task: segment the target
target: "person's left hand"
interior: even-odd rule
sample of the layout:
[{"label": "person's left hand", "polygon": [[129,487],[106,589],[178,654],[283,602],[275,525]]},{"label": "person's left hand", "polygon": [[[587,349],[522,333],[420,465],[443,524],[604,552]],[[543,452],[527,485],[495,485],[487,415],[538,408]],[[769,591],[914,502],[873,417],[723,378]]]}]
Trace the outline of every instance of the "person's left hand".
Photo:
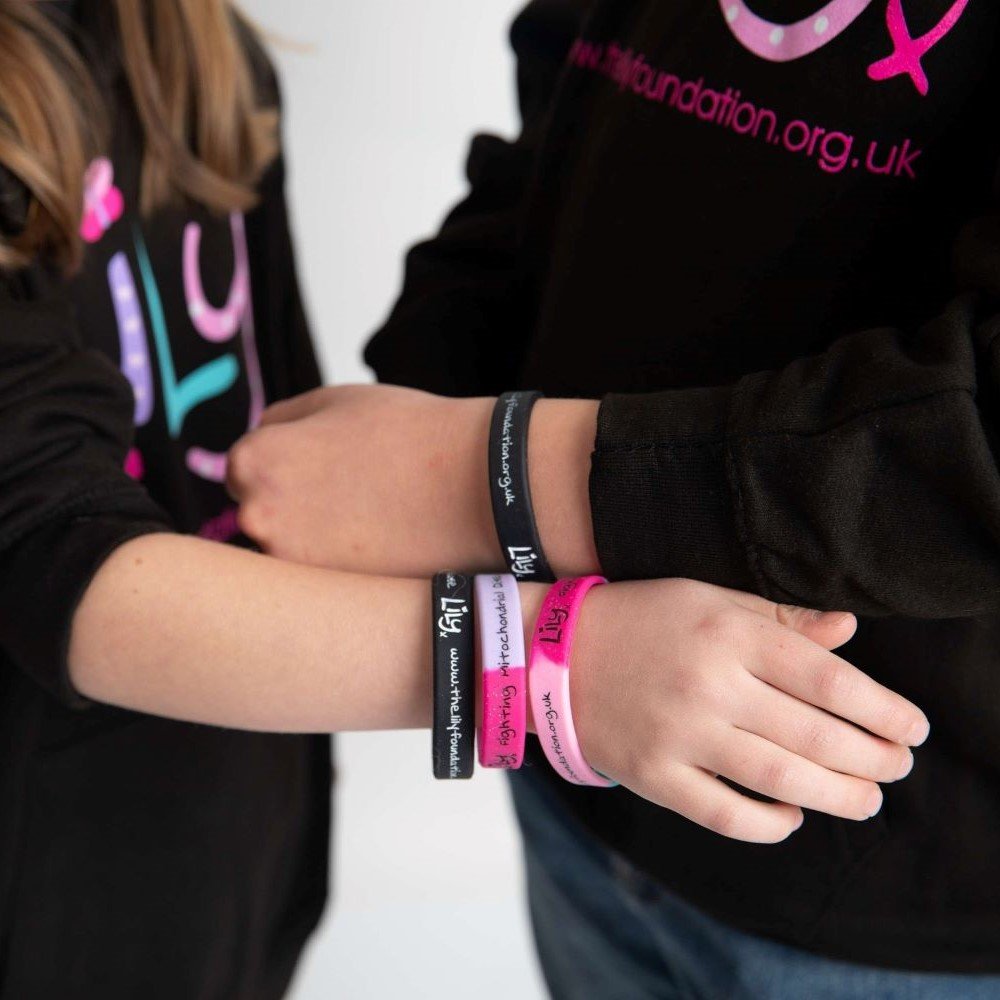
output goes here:
[{"label": "person's left hand", "polygon": [[267,552],[281,558],[343,570],[399,576],[425,576],[436,567],[499,569],[503,565],[493,526],[488,487],[486,446],[493,401],[488,399],[452,399],[397,387],[361,385],[320,389],[267,409],[260,427],[238,442],[229,454],[228,489],[240,505],[239,526]]}]

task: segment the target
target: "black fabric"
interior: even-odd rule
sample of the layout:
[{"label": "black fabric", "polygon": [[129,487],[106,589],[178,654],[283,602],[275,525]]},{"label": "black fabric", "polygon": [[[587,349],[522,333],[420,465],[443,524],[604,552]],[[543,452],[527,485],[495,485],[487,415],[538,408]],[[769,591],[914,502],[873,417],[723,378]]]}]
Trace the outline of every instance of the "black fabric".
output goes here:
[{"label": "black fabric", "polygon": [[[252,307],[232,336],[206,337],[191,317],[205,313],[182,268],[185,242],[199,226],[198,270],[207,304],[226,304],[237,263],[241,223],[186,204],[144,219],[136,210],[141,147],[138,123],[125,88],[103,0],[79,0],[72,31],[113,106],[114,141],[109,155],[125,212],[108,209],[108,229],[92,231],[82,272],[69,281],[39,263],[26,271],[0,276],[0,997],[16,1000],[231,998],[235,1000],[275,1000],[284,993],[305,939],[320,917],[327,889],[330,753],[328,738],[250,734],[176,723],[89,703],[74,691],[65,667],[72,616],[92,576],[109,554],[126,541],[151,532],[178,531],[238,544],[234,508],[218,476],[220,458],[248,426],[262,399],[273,400],[315,387],[320,381],[296,282],[283,193],[284,165],[277,161],[260,184],[260,203],[245,219]],[[14,177],[0,177],[0,225],[14,230],[27,199]],[[262,102],[276,101],[276,83],[261,51],[252,51]],[[211,384],[192,398],[184,380],[199,369]]]},{"label": "black fabric", "polygon": [[[725,841],[623,791],[595,794],[547,777],[552,793],[610,845],[695,904],[741,928],[846,960],[913,969],[1000,972],[1000,493],[997,465],[1000,226],[994,182],[1000,151],[996,116],[1000,7],[972,0],[949,25],[950,0],[876,0],[845,27],[838,12],[808,0],[740,3],[536,0],[513,30],[527,121],[517,141],[477,140],[470,163],[471,192],[434,240],[412,251],[401,299],[367,355],[384,379],[471,396],[514,386],[603,399],[591,479],[594,527],[603,569],[614,578],[681,575],[756,591],[777,600],[860,613],[860,630],[843,655],[927,710],[934,729],[910,779],[888,788],[881,816],[863,825],[810,814],[801,831],[776,848]],[[919,63],[884,63],[906,40],[927,35]],[[816,50],[792,59],[773,59],[785,39],[818,39]],[[449,379],[423,360],[447,356]],[[755,15],[773,22],[750,37]],[[506,347],[497,386],[496,343]]]}]

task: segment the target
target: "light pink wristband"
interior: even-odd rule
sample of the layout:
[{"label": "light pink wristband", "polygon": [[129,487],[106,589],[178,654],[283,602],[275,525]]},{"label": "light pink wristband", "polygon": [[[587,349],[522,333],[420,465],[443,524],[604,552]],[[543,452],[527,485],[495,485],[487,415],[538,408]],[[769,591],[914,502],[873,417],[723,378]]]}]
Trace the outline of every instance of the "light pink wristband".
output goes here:
[{"label": "light pink wristband", "polygon": [[595,586],[607,583],[605,578],[597,575],[575,579],[558,581],[549,591],[543,604],[533,637],[529,673],[529,685],[533,715],[541,745],[550,763],[561,776],[575,784],[606,788],[614,787],[616,783],[591,768],[585,759],[576,736],[570,702],[570,657],[572,641],[585,596]]},{"label": "light pink wristband", "polygon": [[478,743],[479,763],[488,768],[519,769],[523,764],[527,723],[527,681],[522,614],[517,582],[513,575],[505,574],[478,575],[475,580],[476,618],[480,640],[482,679],[482,717]]}]

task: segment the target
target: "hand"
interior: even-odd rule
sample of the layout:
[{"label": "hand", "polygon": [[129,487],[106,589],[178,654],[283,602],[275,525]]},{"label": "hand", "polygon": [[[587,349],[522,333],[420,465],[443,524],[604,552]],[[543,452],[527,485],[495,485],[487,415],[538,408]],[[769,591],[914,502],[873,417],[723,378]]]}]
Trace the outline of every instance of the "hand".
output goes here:
[{"label": "hand", "polygon": [[[849,613],[824,614],[775,604],[759,597],[689,580],[618,583],[596,588],[586,597],[573,652],[571,696],[580,744],[590,764],[645,798],[729,838],[757,842],[780,842],[801,825],[803,807],[858,821],[875,815],[883,802],[878,784],[906,777],[914,762],[909,748],[927,738],[928,722],[920,710],[829,651],[850,640],[857,622]],[[741,794],[719,780],[720,776],[777,801],[765,804]]]},{"label": "hand", "polygon": [[[240,527],[266,551],[281,558],[329,568],[373,574],[426,577],[443,567],[484,571],[504,568],[493,522],[488,480],[487,443],[494,400],[446,398],[391,386],[352,386],[321,389],[267,409],[261,427],[238,442],[230,453],[228,487],[240,506]],[[542,400],[537,404],[530,424],[529,455],[530,482],[541,539],[552,567],[563,576],[597,571],[587,483],[596,427],[597,402],[575,400]]]},{"label": "hand", "polygon": [[348,571],[412,577],[424,577],[446,565],[458,568],[497,569],[503,565],[493,526],[488,487],[486,443],[493,401],[445,398],[413,390],[387,386],[350,386],[320,389],[267,409],[260,428],[238,442],[229,455],[228,489],[240,505],[240,527],[270,554],[289,560]]}]

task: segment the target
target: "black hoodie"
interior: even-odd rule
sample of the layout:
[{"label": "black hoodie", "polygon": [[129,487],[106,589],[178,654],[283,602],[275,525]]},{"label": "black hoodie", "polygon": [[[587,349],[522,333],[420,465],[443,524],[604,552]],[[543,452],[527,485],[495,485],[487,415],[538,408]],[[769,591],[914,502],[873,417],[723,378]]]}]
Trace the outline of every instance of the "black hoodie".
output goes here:
[{"label": "black hoodie", "polygon": [[411,252],[402,298],[367,354],[382,379],[457,394],[493,393],[518,386],[603,399],[591,479],[594,528],[603,569],[614,578],[686,576],[759,593],[777,601],[859,613],[861,629],[842,655],[928,712],[933,731],[909,779],[887,788],[882,814],[863,825],[814,814],[781,846],[754,846],[723,839],[623,791],[594,792],[551,779],[552,791],[599,836],[688,900],[741,928],[843,959],[909,969],[1000,972],[1000,473],[996,461],[1000,367],[1000,217],[995,184],[1000,146],[997,42],[1000,8],[993,0],[630,0],[537,0],[514,26],[525,127],[517,142],[477,137],[468,163],[472,190],[435,239]]},{"label": "black hoodie", "polygon": [[[117,56],[106,0],[79,0],[75,29],[64,12],[51,11],[72,32],[111,103],[115,140],[106,161],[92,167],[83,224],[87,247],[83,271],[70,282],[41,264],[0,278],[0,996],[14,1000],[195,1000],[274,1000],[283,995],[304,942],[319,917],[326,894],[330,770],[328,737],[258,735],[178,723],[88,703],[74,693],[65,670],[72,611],[98,566],[117,545],[146,532],[174,530],[235,542],[235,512],[220,479],[221,459],[263,403],[316,386],[318,375],[297,289],[283,194],[283,164],[276,162],[260,185],[260,205],[245,216],[219,217],[196,205],[178,206],[145,219],[137,210],[142,138]],[[10,233],[23,224],[24,192],[10,175],[0,177],[0,226]],[[274,79],[258,48],[252,50],[264,104],[277,100]]]}]

